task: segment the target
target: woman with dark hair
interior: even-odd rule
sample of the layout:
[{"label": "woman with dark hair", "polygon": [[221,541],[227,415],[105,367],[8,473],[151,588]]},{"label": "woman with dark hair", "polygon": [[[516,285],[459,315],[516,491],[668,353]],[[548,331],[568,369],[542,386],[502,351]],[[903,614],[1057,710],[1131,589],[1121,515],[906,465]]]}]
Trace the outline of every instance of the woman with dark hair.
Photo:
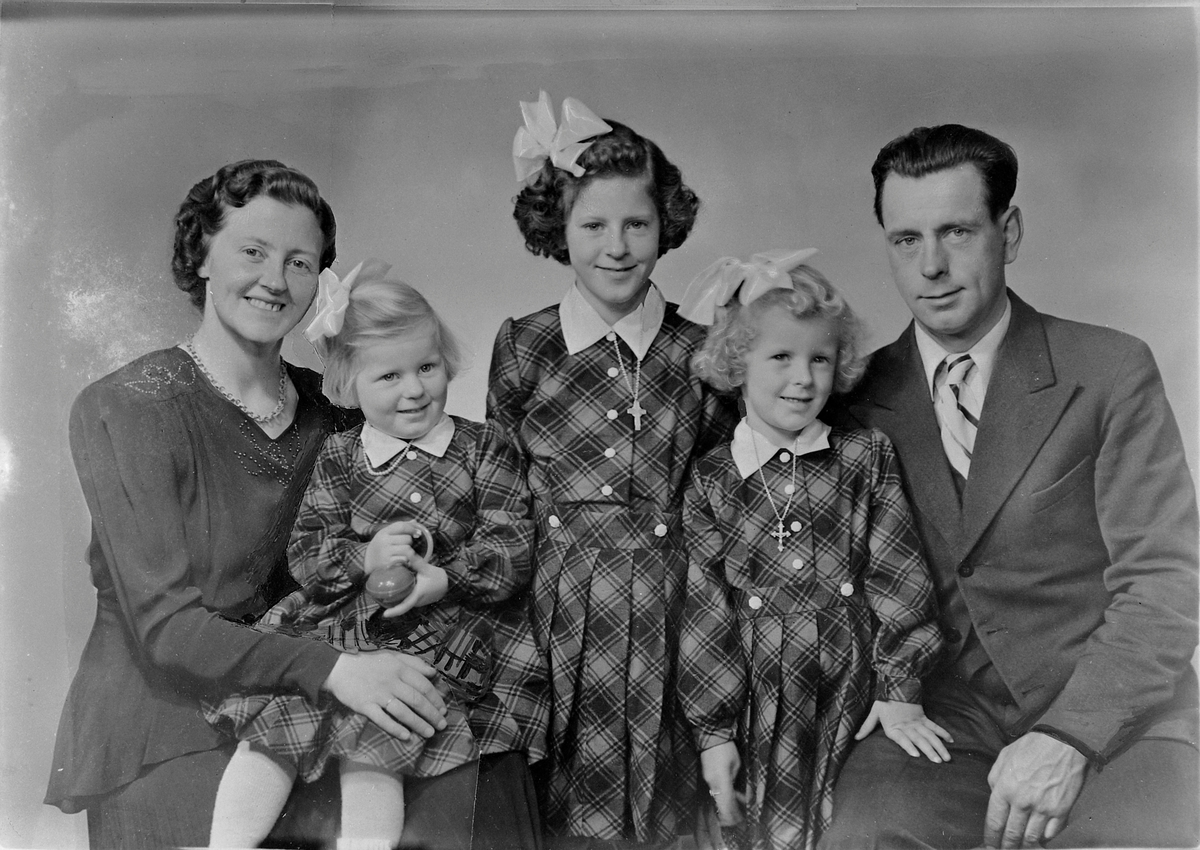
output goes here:
[{"label": "woman with dark hair", "polygon": [[194,186],[175,217],[174,277],[203,316],[196,334],[184,345],[147,354],[87,387],[72,406],[70,446],[93,523],[87,556],[97,593],[97,616],[63,711],[46,802],[69,812],[86,810],[92,847],[158,847],[207,844],[216,789],[236,742],[217,733],[200,714],[200,701],[247,689],[302,693],[315,700],[323,690],[395,735],[407,730],[427,736],[444,723],[444,705],[430,681],[434,668],[395,651],[347,655],[321,642],[244,628],[294,586],[286,565],[287,536],[324,437],[355,422],[321,396],[319,375],[281,360],[282,339],[304,316],[316,292],[318,276],[336,258],[334,215],[310,179],[276,161],[244,161],[229,165]]}]

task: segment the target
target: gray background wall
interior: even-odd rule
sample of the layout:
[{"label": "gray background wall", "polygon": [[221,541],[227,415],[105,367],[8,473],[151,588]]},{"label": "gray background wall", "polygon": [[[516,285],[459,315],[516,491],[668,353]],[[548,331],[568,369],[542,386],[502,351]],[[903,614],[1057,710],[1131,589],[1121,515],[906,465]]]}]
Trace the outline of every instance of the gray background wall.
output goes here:
[{"label": "gray background wall", "polygon": [[[511,217],[511,141],[520,119],[518,104],[547,88],[556,106],[568,94],[658,140],[705,202],[690,241],[661,260],[654,278],[676,300],[692,276],[720,256],[781,247],[819,247],[814,263],[848,294],[882,344],[902,330],[908,315],[890,284],[880,236],[871,215],[869,165],[881,144],[916,125],[954,121],[984,127],[1014,145],[1023,163],[1016,199],[1028,229],[1009,284],[1039,309],[1119,328],[1147,339],[1157,356],[1195,464],[1197,443],[1197,62],[1195,13],[1191,8],[923,9],[546,12],[419,11],[324,5],[60,5],[5,2],[0,12],[0,186],[0,629],[0,846],[83,846],[84,821],[41,805],[59,709],[90,624],[95,600],[82,559],[88,521],[66,449],[66,413],[79,388],[137,354],[186,339],[198,318],[169,281],[170,219],[189,186],[224,163],[244,157],[274,156],[311,174],[337,210],[342,273],[364,256],[380,256],[429,296],[473,349],[473,363],[451,388],[451,412],[481,417],[491,342],[501,320],[555,302],[571,279],[567,268],[525,253]],[[285,346],[286,356],[315,366],[308,346],[299,338]]]}]

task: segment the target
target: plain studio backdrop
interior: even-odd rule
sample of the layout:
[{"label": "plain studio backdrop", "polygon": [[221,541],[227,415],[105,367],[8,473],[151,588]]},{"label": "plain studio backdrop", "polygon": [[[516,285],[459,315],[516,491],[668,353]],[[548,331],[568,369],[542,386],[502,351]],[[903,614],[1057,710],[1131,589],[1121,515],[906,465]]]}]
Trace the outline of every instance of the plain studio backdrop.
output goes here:
[{"label": "plain studio backdrop", "polygon": [[[1015,201],[1023,209],[1027,235],[1007,277],[1014,290],[1040,310],[1126,330],[1150,342],[1195,464],[1197,455],[1197,60],[1195,11],[1190,7],[1072,8],[667,9],[639,2],[615,11],[424,10],[340,5],[211,5],[29,4],[5,0],[0,18],[0,163],[3,167],[0,258],[0,624],[0,846],[85,846],[84,819],[41,805],[59,712],[94,613],[94,595],[83,558],[89,522],[67,450],[67,411],[80,388],[131,358],[187,339],[199,317],[170,281],[171,218],[189,187],[227,162],[248,157],[275,157],[312,175],[338,215],[338,273],[376,256],[427,295],[472,350],[470,368],[450,387],[450,412],[481,418],[492,342],[501,320],[557,301],[573,278],[568,268],[527,253],[511,216],[516,184],[510,154],[523,100],[575,98],[659,142],[703,201],[701,216],[687,244],[662,258],[653,276],[669,300],[678,300],[692,277],[719,257],[779,248],[818,247],[813,263],[841,288],[872,328],[872,348],[897,336],[909,317],[891,284],[879,228],[872,218],[869,167],[881,145],[917,125],[952,122],[982,127],[1015,146],[1022,164]],[[307,365],[319,366],[304,338],[294,333],[283,353]]]}]

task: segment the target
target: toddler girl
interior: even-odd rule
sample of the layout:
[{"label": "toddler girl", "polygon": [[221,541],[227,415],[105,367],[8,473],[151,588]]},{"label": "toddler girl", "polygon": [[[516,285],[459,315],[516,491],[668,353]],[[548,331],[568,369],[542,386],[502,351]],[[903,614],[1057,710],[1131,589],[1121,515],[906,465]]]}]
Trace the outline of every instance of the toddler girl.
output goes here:
[{"label": "toddler girl", "polygon": [[667,841],[681,829],[690,831],[697,760],[676,702],[674,666],[686,575],[680,516],[683,479],[694,452],[728,438],[737,414],[689,374],[688,360],[703,341],[704,330],[682,319],[649,279],[660,255],[684,243],[700,202],[658,146],[616,121],[602,121],[574,99],[564,101],[562,125],[557,127],[545,92],[537,104],[522,103],[525,121],[513,145],[518,177],[527,183],[515,199],[514,215],[529,250],[571,267],[574,278],[561,303],[503,324],[496,339],[490,374],[488,413],[523,453],[538,526],[533,602],[535,636],[548,656],[553,693],[549,770],[543,813],[550,835],[616,840]]},{"label": "toddler girl", "polygon": [[[459,346],[425,299],[408,285],[385,277],[387,266],[359,267],[340,282],[331,272],[322,275],[318,314],[307,332],[325,363],[323,391],[337,405],[362,408],[366,423],[325,441],[288,546],[289,569],[303,587],[274,607],[259,625],[328,640],[344,651],[400,650],[428,661],[438,669],[437,687],[446,708],[446,725],[426,740],[410,734],[398,738],[329,697],[315,703],[299,694],[240,694],[208,709],[209,720],[241,740],[218,790],[211,845],[256,846],[272,826],[295,779],[314,780],[333,757],[341,763],[343,843],[394,847],[404,827],[404,784],[468,766],[457,793],[442,793],[444,820],[437,835],[404,837],[427,846],[469,846],[477,760],[482,755],[526,750],[534,760],[544,754],[538,735],[547,722],[548,698],[537,686],[546,681],[525,611],[509,599],[529,581],[533,524],[517,457],[492,427],[446,415],[447,386],[459,367]],[[398,564],[415,573],[415,586],[403,601],[385,598],[378,580]],[[398,719],[404,706],[395,698],[379,707]]]},{"label": "toddler girl", "polygon": [[746,412],[731,441],[696,461],[683,510],[689,554],[687,601],[680,646],[680,695],[701,751],[702,771],[723,827],[737,823],[744,805],[746,824],[725,838],[747,846],[793,850],[812,847],[829,820],[833,782],[854,737],[862,738],[877,725],[911,755],[945,761],[947,733],[923,715],[919,678],[936,662],[942,641],[935,623],[934,597],[889,441],[880,431],[831,429],[817,418],[831,393],[849,390],[866,366],[856,355],[858,322],[845,301],[818,272],[803,263],[813,250],[756,255],[749,263],[722,259],[691,283],[679,312],[711,329],[693,364],[695,372],[719,391],[739,390]]}]

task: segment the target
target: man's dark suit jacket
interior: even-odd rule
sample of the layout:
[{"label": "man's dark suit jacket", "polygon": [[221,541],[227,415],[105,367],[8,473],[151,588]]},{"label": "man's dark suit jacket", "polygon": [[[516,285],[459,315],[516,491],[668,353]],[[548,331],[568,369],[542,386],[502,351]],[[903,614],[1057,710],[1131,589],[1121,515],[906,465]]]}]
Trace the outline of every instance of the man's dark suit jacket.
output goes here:
[{"label": "man's dark suit jacket", "polygon": [[944,452],[912,325],[898,340],[876,352],[863,382],[850,394],[831,405],[830,420],[882,429],[895,445],[927,555],[943,603],[942,622],[953,659],[972,627],[1026,720],[1020,733],[1035,724],[1047,726],[1100,763],[1110,758],[1135,736],[1163,736],[1196,743],[1196,678],[1190,662],[1197,640],[1197,507],[1180,436],[1149,348],[1131,335],[1040,314],[1010,292],[1013,316],[989,382],[968,480],[960,502]]}]

